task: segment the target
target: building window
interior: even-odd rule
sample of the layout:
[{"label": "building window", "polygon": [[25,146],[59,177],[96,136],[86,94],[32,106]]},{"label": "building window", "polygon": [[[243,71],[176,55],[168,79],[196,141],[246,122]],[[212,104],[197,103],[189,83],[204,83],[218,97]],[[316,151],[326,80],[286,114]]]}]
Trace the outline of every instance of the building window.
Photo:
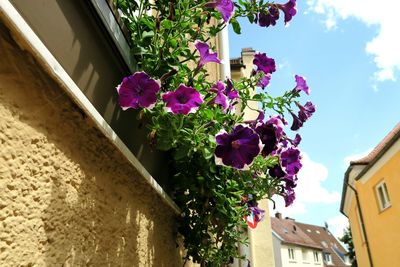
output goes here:
[{"label": "building window", "polygon": [[318,251],[314,251],[313,253],[314,257],[314,262],[319,263],[320,262],[319,255]]},{"label": "building window", "polygon": [[288,253],[290,261],[291,260],[295,260],[295,258],[294,249],[292,248],[288,248]]},{"label": "building window", "polygon": [[390,201],[390,200],[386,184],[384,181],[382,181],[375,187],[378,200],[380,208],[381,211],[391,206]]},{"label": "building window", "polygon": [[332,264],[332,258],[330,253],[323,253],[324,259],[324,260],[326,263],[327,264]]},{"label": "building window", "polygon": [[303,261],[308,262],[309,260],[308,254],[308,250],[306,249],[302,249],[302,255]]}]

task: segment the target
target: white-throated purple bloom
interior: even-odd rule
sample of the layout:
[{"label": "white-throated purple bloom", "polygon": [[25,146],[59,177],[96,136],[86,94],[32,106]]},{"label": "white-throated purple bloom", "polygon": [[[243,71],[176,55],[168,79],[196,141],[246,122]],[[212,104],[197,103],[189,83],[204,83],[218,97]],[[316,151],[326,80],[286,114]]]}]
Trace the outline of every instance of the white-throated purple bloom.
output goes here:
[{"label": "white-throated purple bloom", "polygon": [[253,63],[257,68],[257,71],[261,71],[265,73],[263,74],[271,74],[276,71],[276,69],[275,60],[271,58],[267,57],[266,53],[261,53],[257,52],[254,56]]},{"label": "white-throated purple bloom", "polygon": [[207,7],[213,8],[219,11],[220,12],[225,23],[229,22],[230,19],[233,13],[234,7],[234,5],[232,1],[230,0],[216,0],[211,2],[210,2],[205,5]]},{"label": "white-throated purple bloom", "polygon": [[281,9],[284,13],[284,20],[286,27],[292,18],[292,17],[296,15],[297,11],[296,6],[296,0],[290,0],[285,4],[279,4],[277,5],[279,9]]},{"label": "white-throated purple bloom", "polygon": [[280,154],[281,159],[282,167],[284,167],[287,174],[290,175],[296,175],[301,168],[301,166],[302,168],[300,151],[296,148],[292,147],[289,147]]},{"label": "white-throated purple bloom", "polygon": [[199,68],[203,67],[203,66],[209,62],[221,63],[220,59],[218,59],[217,54],[217,53],[210,50],[209,46],[207,43],[196,40],[195,42],[195,46],[197,50],[198,50],[200,55],[200,59],[198,65]]},{"label": "white-throated purple bloom", "polygon": [[296,84],[296,88],[295,86],[294,90],[299,91],[304,91],[308,96],[310,92],[310,90],[306,82],[306,79],[304,77],[297,75],[295,75]]},{"label": "white-throated purple bloom", "polygon": [[262,146],[260,139],[257,133],[253,132],[255,131],[249,127],[242,125],[238,125],[233,128],[232,133],[227,133],[226,131],[222,131],[216,135],[216,140],[217,146],[215,150],[215,160],[217,165],[224,165],[233,167],[237,169],[244,169],[248,167],[253,161],[256,156],[261,152]]},{"label": "white-throated purple bloom", "polygon": [[124,78],[121,84],[117,88],[119,96],[119,104],[123,110],[130,108],[136,109],[141,108],[152,108],[157,100],[157,94],[160,89],[160,82],[156,80],[150,78],[150,76],[144,72],[137,72]]},{"label": "white-throated purple bloom", "polygon": [[187,114],[196,112],[196,111],[203,102],[203,98],[201,94],[194,88],[186,86],[182,84],[173,92],[169,92],[162,95],[162,99],[166,104],[166,110],[175,114],[183,114],[187,115]]}]

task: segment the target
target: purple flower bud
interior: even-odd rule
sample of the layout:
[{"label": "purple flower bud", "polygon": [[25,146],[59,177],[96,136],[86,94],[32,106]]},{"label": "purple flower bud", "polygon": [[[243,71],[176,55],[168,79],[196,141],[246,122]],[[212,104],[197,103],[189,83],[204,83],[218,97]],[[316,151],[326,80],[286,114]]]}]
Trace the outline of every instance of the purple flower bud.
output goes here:
[{"label": "purple flower bud", "polygon": [[299,108],[298,116],[300,120],[304,123],[306,121],[312,116],[315,111],[315,107],[312,103],[312,102],[309,101],[303,106],[296,102],[296,104]]},{"label": "purple flower bud", "polygon": [[160,89],[160,82],[150,78],[151,77],[144,72],[137,72],[129,76],[124,78],[121,84],[117,88],[119,96],[119,105],[125,110],[129,108],[137,109],[140,108],[152,108],[157,100],[157,94]]},{"label": "purple flower bud", "polygon": [[210,2],[205,5],[207,7],[213,8],[219,11],[220,12],[225,23],[229,22],[230,19],[232,15],[234,9],[234,5],[232,1],[230,0],[215,0],[217,1]]},{"label": "purple flower bud", "polygon": [[253,64],[257,66],[257,71],[261,71],[265,73],[263,74],[271,74],[276,71],[276,69],[275,60],[271,58],[267,57],[268,56],[264,53],[261,53],[257,52],[254,57]]},{"label": "purple flower bud", "polygon": [[256,156],[261,152],[262,146],[259,137],[251,128],[242,125],[238,125],[233,128],[231,134],[223,131],[216,135],[216,140],[217,146],[215,150],[215,160],[217,165],[224,165],[233,167],[237,169],[243,169],[249,166],[253,161]]},{"label": "purple flower bud", "polygon": [[209,62],[221,63],[220,59],[218,59],[216,51],[215,53],[209,49],[209,45],[207,43],[196,40],[195,42],[195,46],[197,50],[198,50],[200,55],[200,59],[198,65],[200,69],[202,67]]},{"label": "purple flower bud", "polygon": [[188,87],[182,84],[175,90],[177,91],[165,93],[162,97],[163,100],[166,104],[166,110],[175,114],[183,114],[187,115],[189,113],[194,113],[203,102],[203,97],[198,91],[191,87]]},{"label": "purple flower bud", "polygon": [[296,7],[296,0],[289,0],[286,4],[280,5],[282,4],[277,5],[279,9],[281,9],[284,13],[284,21],[286,26],[287,26],[289,21],[291,20],[293,16],[295,16],[297,12]]},{"label": "purple flower bud", "polygon": [[306,79],[304,77],[297,75],[295,75],[296,84],[296,88],[295,86],[294,90],[299,91],[304,91],[308,96],[310,92],[310,90],[306,82]]},{"label": "purple flower bud", "polygon": [[293,118],[293,122],[291,128],[290,128],[291,130],[296,131],[303,126],[303,121],[297,116],[292,112],[290,111],[291,114]]}]

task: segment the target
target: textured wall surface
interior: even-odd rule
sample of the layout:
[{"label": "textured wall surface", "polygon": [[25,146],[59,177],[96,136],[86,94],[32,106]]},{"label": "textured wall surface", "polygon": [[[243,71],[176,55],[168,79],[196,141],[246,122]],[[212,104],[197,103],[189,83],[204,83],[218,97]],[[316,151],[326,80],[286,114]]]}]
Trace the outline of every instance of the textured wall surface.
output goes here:
[{"label": "textured wall surface", "polygon": [[0,266],[181,266],[180,254],[175,242],[173,213],[141,178],[135,170],[112,145],[90,122],[69,99],[65,94],[41,69],[28,53],[21,50],[12,39],[4,25],[0,23],[0,239]]}]

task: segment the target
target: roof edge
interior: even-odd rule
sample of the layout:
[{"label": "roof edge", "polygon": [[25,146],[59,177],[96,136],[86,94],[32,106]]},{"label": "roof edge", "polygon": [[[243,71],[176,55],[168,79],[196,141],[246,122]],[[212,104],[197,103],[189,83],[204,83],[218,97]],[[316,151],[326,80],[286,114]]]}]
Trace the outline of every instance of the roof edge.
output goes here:
[{"label": "roof edge", "polygon": [[389,140],[379,153],[374,157],[372,161],[368,163],[366,167],[355,177],[355,181],[357,181],[362,178],[362,176],[366,174],[374,165],[377,161],[379,161],[386,152],[400,139],[400,131],[398,132],[397,132],[395,136]]}]

